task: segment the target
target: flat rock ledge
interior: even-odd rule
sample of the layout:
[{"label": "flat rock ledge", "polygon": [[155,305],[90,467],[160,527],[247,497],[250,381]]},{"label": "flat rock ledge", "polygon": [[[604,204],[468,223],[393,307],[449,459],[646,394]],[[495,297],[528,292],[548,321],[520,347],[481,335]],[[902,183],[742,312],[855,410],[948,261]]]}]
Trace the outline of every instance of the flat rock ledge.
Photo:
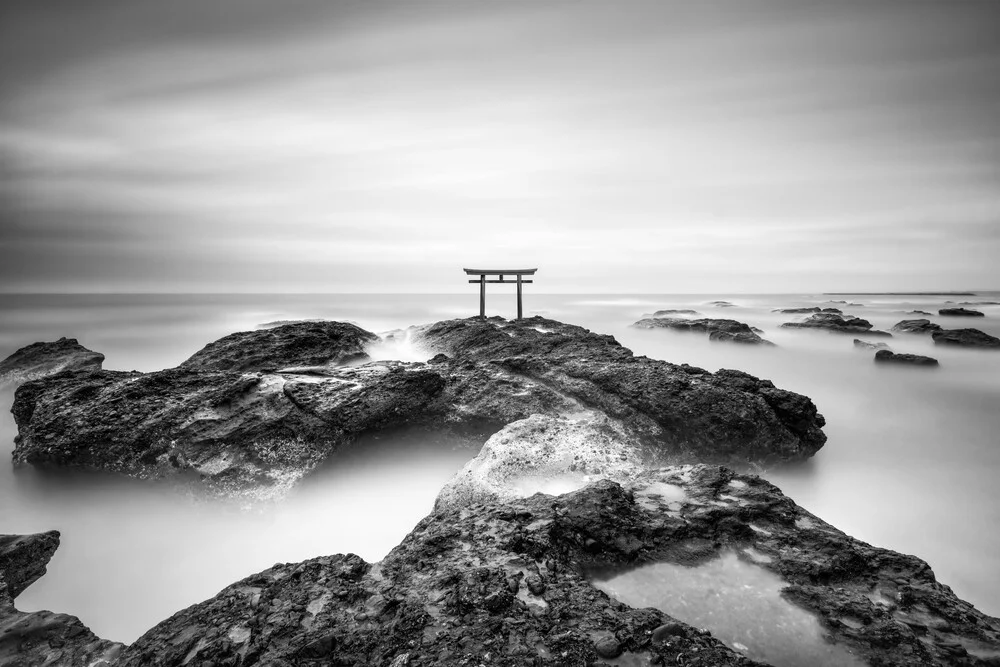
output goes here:
[{"label": "flat rock ledge", "polygon": [[22,612],[15,609],[14,600],[25,588],[46,573],[46,566],[59,545],[59,532],[51,532],[26,535],[0,535],[0,667],[42,667],[54,666],[85,667],[109,667],[121,653],[123,645],[96,637],[77,617],[48,611]]},{"label": "flat rock ledge", "polygon": [[936,345],[971,348],[994,349],[1000,349],[1000,339],[974,328],[944,330],[932,332],[932,340]]},{"label": "flat rock ledge", "polygon": [[90,350],[82,345],[75,339],[63,337],[53,342],[38,342],[19,349],[0,363],[0,385],[17,385],[69,370],[100,370],[105,358],[103,354]]},{"label": "flat rock ledge", "polygon": [[632,608],[594,587],[596,573],[624,572],[641,565],[662,562],[695,567],[728,553],[784,579],[783,600],[812,614],[829,642],[864,665],[993,665],[1000,650],[1000,619],[985,616],[936,580],[926,562],[853,539],[803,509],[765,481],[714,465],[667,467],[641,473],[625,484],[603,479],[561,496],[538,493],[523,499],[439,504],[382,562],[373,565],[349,553],[276,566],[231,585],[211,599],[181,611],[144,634],[114,664],[122,667],[198,665],[368,665],[386,667],[442,665],[764,665],[715,639],[709,631],[689,625],[657,608]]},{"label": "flat rock ledge", "polygon": [[880,350],[875,353],[874,362],[881,364],[895,364],[928,367],[937,367],[940,362],[936,359],[931,357],[921,355],[901,353],[895,353],[889,350]]},{"label": "flat rock ledge", "polygon": [[[560,418],[586,409],[604,416],[640,451],[646,465],[685,462],[743,463],[799,460],[810,457],[825,443],[824,420],[810,399],[736,370],[709,371],[635,356],[614,339],[571,325],[537,317],[515,322],[495,318],[451,320],[410,330],[411,339],[428,351],[429,362],[373,362],[350,366],[330,365],[346,348],[334,340],[329,354],[316,352],[322,364],[252,371],[215,369],[219,358],[262,369],[304,359],[287,353],[300,331],[306,350],[316,350],[317,323],[301,323],[226,337],[177,368],[150,373],[112,371],[66,372],[21,385],[11,408],[18,426],[14,464],[105,471],[141,478],[167,478],[247,503],[281,498],[308,472],[343,448],[387,431],[412,428],[459,434],[475,447],[508,424],[537,414]],[[373,340],[374,334],[352,332],[349,343]],[[277,345],[277,361],[266,356]],[[280,339],[260,338],[280,331]],[[340,330],[325,323],[323,331]]]},{"label": "flat rock ledge", "polygon": [[714,319],[710,318],[694,319],[662,317],[657,317],[642,319],[631,325],[636,328],[649,329],[665,328],[680,331],[705,333],[709,334],[709,340],[771,346],[775,344],[759,336],[760,330],[738,321],[729,319]]},{"label": "flat rock ledge", "polygon": [[939,309],[938,314],[942,316],[983,317],[985,316],[983,312],[972,309],[968,309],[961,307],[956,308],[949,308]]},{"label": "flat rock ledge", "polygon": [[803,321],[783,323],[780,327],[787,328],[816,329],[824,330],[834,333],[887,337],[892,337],[891,333],[874,329],[872,323],[862,318],[834,313],[824,312],[818,312],[811,315]]}]

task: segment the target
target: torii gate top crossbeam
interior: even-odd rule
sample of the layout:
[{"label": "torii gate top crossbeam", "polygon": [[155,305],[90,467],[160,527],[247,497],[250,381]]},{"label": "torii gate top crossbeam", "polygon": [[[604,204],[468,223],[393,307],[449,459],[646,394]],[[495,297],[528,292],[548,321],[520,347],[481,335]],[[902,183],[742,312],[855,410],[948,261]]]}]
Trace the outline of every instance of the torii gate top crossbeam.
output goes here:
[{"label": "torii gate top crossbeam", "polygon": [[465,268],[464,271],[469,275],[533,275],[537,270],[537,268],[527,269],[473,269]]}]

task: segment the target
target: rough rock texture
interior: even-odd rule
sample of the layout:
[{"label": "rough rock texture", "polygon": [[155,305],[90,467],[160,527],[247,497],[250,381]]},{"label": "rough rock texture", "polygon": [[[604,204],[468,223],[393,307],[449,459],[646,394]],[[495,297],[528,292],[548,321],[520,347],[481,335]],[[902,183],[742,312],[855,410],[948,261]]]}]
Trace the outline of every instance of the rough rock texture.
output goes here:
[{"label": "rough rock texture", "polygon": [[[611,337],[594,334],[582,328],[536,317],[516,322],[474,319],[445,321],[413,331],[413,338],[439,354],[426,363],[379,362],[350,367],[306,367],[285,369],[280,373],[244,373],[185,367],[145,374],[120,372],[66,373],[20,386],[12,410],[19,429],[14,454],[15,463],[111,471],[137,477],[167,477],[199,483],[218,493],[252,500],[280,497],[303,475],[346,444],[389,429],[415,427],[468,434],[476,445],[509,423],[537,414],[560,416],[586,409],[596,411],[617,423],[651,461],[773,461],[803,459],[815,453],[824,443],[823,419],[809,398],[776,388],[771,382],[728,369],[715,373],[635,356]],[[258,355],[258,365],[275,365]]]},{"label": "rough rock texture", "polygon": [[977,317],[984,317],[984,313],[979,311],[960,307],[958,308],[949,308],[939,309],[938,314],[942,316],[954,316]]},{"label": "rough rock texture", "polygon": [[774,345],[773,343],[760,337],[757,330],[744,323],[729,319],[691,319],[656,317],[637,321],[632,326],[638,328],[652,329],[657,328],[666,328],[681,331],[688,331],[708,333],[711,340],[763,345]]},{"label": "rough rock texture", "polygon": [[660,561],[693,566],[730,552],[787,580],[784,599],[814,614],[829,640],[874,666],[995,665],[983,657],[1000,650],[1000,620],[982,614],[937,581],[925,561],[856,541],[804,510],[764,480],[701,464],[646,472],[627,485],[604,480],[559,497],[540,494],[520,500],[455,506],[446,503],[424,520],[379,564],[372,565],[353,555],[328,556],[272,568],[233,584],[211,599],[182,611],[155,627],[126,649],[119,664],[124,667],[194,665],[366,665],[389,667],[439,665],[758,665],[697,629],[654,608],[634,609],[609,597],[591,584],[594,575]]},{"label": "rough rock texture", "polygon": [[920,334],[930,333],[942,330],[941,326],[926,319],[915,319],[911,320],[903,320],[894,325],[890,330],[893,331]]},{"label": "rough rock texture", "polygon": [[939,345],[991,349],[1000,349],[1000,339],[973,328],[965,328],[967,329],[944,330],[931,333],[935,344]]},{"label": "rough rock texture", "polygon": [[15,609],[13,601],[18,594],[44,574],[48,563],[59,544],[59,532],[52,531],[31,535],[0,535],[0,667],[39,667],[43,666],[100,667],[109,665],[121,651],[122,645],[97,638],[77,617],[47,611],[21,612]]},{"label": "rough rock texture", "polygon": [[379,340],[376,335],[352,324],[333,321],[300,321],[258,330],[233,333],[209,344],[181,364],[179,368],[227,371],[272,371],[291,366],[311,366],[338,365],[346,362],[366,359],[365,346]]},{"label": "rough rock texture", "polygon": [[858,339],[854,339],[853,342],[854,347],[865,350],[888,350],[889,346],[883,342],[871,342]]},{"label": "rough rock texture", "polygon": [[841,310],[837,308],[827,307],[828,308],[810,307],[800,307],[796,308],[773,309],[772,312],[788,314],[828,313],[842,314]]},{"label": "rough rock texture", "polygon": [[821,329],[836,333],[853,334],[860,334],[872,336],[879,336],[892,337],[891,333],[873,329],[869,321],[852,316],[821,312],[812,315],[804,321],[784,323],[780,326],[787,328],[798,328]]},{"label": "rough rock texture", "polygon": [[79,344],[77,340],[63,337],[54,342],[38,342],[19,349],[0,363],[0,386],[8,383],[18,384],[68,370],[100,370],[105,357],[102,353],[95,352]]},{"label": "rough rock texture", "polygon": [[938,360],[933,358],[921,355],[895,353],[888,350],[880,350],[875,353],[874,360],[877,363],[890,364],[898,364],[931,367],[935,367],[939,365]]}]

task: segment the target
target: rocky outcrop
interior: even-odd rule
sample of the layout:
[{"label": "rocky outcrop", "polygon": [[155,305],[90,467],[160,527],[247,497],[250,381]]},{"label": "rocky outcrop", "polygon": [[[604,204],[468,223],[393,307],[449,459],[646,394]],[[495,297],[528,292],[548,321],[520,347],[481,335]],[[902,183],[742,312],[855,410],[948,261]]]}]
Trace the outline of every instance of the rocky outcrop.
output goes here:
[{"label": "rocky outcrop", "polygon": [[237,332],[211,343],[181,364],[180,368],[223,371],[271,371],[294,366],[316,366],[335,365],[366,359],[365,347],[377,341],[378,336],[355,325],[341,322],[312,320],[289,323],[253,331]]},{"label": "rocky outcrop", "polygon": [[667,309],[663,310],[658,310],[651,314],[644,314],[643,318],[669,317],[675,315],[701,315],[698,311],[687,309]]},{"label": "rocky outcrop", "polygon": [[873,329],[870,322],[861,318],[833,313],[825,313],[821,312],[812,315],[804,321],[783,323],[781,327],[790,328],[820,329],[836,333],[891,337],[891,333]]},{"label": "rocky outcrop", "polygon": [[976,310],[968,309],[961,307],[956,308],[949,308],[939,309],[938,314],[942,316],[953,316],[976,317],[984,317],[984,313]]},{"label": "rocky outcrop", "polygon": [[1000,339],[974,328],[966,328],[967,329],[943,330],[932,333],[932,339],[936,345],[989,349],[1000,349]]},{"label": "rocky outcrop", "polygon": [[71,667],[108,667],[121,652],[122,645],[97,638],[77,617],[47,611],[23,612],[14,609],[14,600],[24,589],[44,574],[48,563],[59,544],[59,532],[52,531],[31,535],[0,535],[0,667],[38,667],[56,665]]},{"label": "rocky outcrop", "polygon": [[864,350],[888,350],[889,346],[883,342],[871,342],[858,339],[854,339],[853,342],[854,347]]},{"label": "rocky outcrop", "polygon": [[930,316],[934,314],[932,313],[921,310],[911,310],[913,311],[908,311],[907,314],[911,314],[924,315]]},{"label": "rocky outcrop", "polygon": [[705,305],[711,305],[717,307],[735,307],[735,304],[731,303],[727,301],[722,301],[716,300],[718,301],[710,301]]},{"label": "rocky outcrop", "polygon": [[810,307],[800,307],[798,308],[793,308],[775,309],[771,311],[786,314],[798,314],[821,313],[827,313],[842,314],[841,309],[829,307],[828,308]]},{"label": "rocky outcrop", "polygon": [[891,331],[919,334],[925,334],[942,330],[941,326],[926,319],[915,319],[911,320],[903,320],[894,325],[891,329]]},{"label": "rocky outcrop", "polygon": [[660,328],[705,333],[709,334],[710,339],[714,341],[720,341],[762,345],[775,345],[759,336],[760,329],[755,329],[744,323],[729,319],[692,319],[656,317],[639,320],[632,327],[649,329]]},{"label": "rocky outcrop", "polygon": [[[595,578],[656,562],[695,567],[731,553],[751,567],[764,569],[788,583],[781,593],[786,603],[811,613],[846,665],[862,662],[886,666],[985,664],[1000,648],[1000,620],[984,615],[940,584],[924,561],[857,541],[801,508],[766,481],[718,467],[697,465],[644,472],[625,484],[604,480],[560,496],[537,494],[524,499],[438,505],[382,562],[372,565],[353,555],[327,556],[275,567],[247,578],[160,623],[123,652],[121,667],[165,667],[189,664],[358,665],[397,667],[408,665],[554,665],[645,664],[760,665],[684,621],[685,606],[670,607],[671,590],[663,590],[666,609],[630,607],[600,591]],[[757,647],[740,647],[752,656]]]},{"label": "rocky outcrop", "polygon": [[105,357],[100,353],[89,350],[74,339],[64,337],[54,342],[38,342],[19,349],[0,363],[0,385],[8,384],[18,384],[68,370],[100,370]]},{"label": "rocky outcrop", "polygon": [[[414,341],[439,354],[428,362],[383,362],[350,367],[306,366],[273,373],[206,370],[186,362],[182,367],[148,374],[119,372],[66,373],[20,386],[12,410],[19,430],[14,453],[15,463],[109,471],[142,478],[165,477],[198,484],[218,494],[254,500],[281,497],[308,471],[343,447],[394,428],[419,428],[460,433],[476,446],[509,423],[538,414],[558,417],[589,409],[610,418],[643,453],[646,461],[781,461],[808,458],[824,445],[823,418],[809,399],[739,371],[716,372],[634,356],[611,336],[598,335],[582,328],[537,317],[515,322],[474,318],[442,322],[411,331]],[[281,347],[281,363],[272,363],[261,354],[253,355],[255,367],[280,366],[291,359]]]},{"label": "rocky outcrop", "polygon": [[897,353],[887,350],[880,350],[875,353],[874,362],[882,364],[896,364],[929,367],[935,367],[939,365],[938,360],[927,356],[911,354]]}]

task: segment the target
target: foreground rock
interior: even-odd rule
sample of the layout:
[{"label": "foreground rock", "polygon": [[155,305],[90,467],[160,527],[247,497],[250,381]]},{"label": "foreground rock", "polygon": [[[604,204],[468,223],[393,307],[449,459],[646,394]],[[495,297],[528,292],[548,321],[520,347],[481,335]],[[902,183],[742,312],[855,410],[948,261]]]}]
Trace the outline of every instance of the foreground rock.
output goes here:
[{"label": "foreground rock", "polygon": [[879,350],[874,357],[874,362],[882,364],[894,364],[911,365],[929,367],[935,367],[939,365],[938,360],[930,357],[912,354],[897,353],[887,350]]},{"label": "foreground rock", "polygon": [[77,617],[47,611],[21,612],[14,607],[14,598],[45,573],[47,565],[59,544],[59,532],[52,531],[31,535],[0,535],[0,667],[37,667],[53,665],[76,667],[108,667],[121,652],[123,645],[97,638]]},{"label": "foreground rock", "polygon": [[[804,510],[763,480],[700,464],[645,472],[626,485],[604,480],[559,497],[540,494],[518,500],[475,504],[442,502],[379,564],[370,564],[353,555],[328,556],[275,567],[233,584],[211,599],[188,608],[150,630],[125,651],[119,665],[163,667],[188,664],[363,665],[394,667],[405,665],[601,665],[622,664],[759,665],[682,620],[686,608],[665,588],[662,598],[678,619],[657,608],[631,608],[597,589],[593,578],[651,563],[663,562],[695,567],[727,553],[781,577],[788,584],[781,594],[785,602],[812,613],[843,663],[891,666],[991,664],[981,657],[1000,651],[1000,620],[983,615],[939,583],[924,561],[856,541]],[[752,657],[767,650],[765,641],[741,648]]]},{"label": "foreground rock", "polygon": [[80,344],[77,340],[63,337],[54,342],[39,342],[19,349],[0,363],[0,385],[9,384],[18,384],[68,370],[100,370],[105,358],[103,354],[88,349]]},{"label": "foreground rock", "polygon": [[959,307],[960,308],[949,308],[939,309],[938,314],[942,316],[954,316],[977,317],[984,317],[984,313],[976,310]]},{"label": "foreground rock", "polygon": [[833,313],[820,312],[812,315],[804,321],[783,323],[781,327],[790,328],[820,329],[836,333],[892,337],[891,333],[873,329],[871,323],[865,319]]},{"label": "foreground rock", "polygon": [[[413,341],[438,354],[427,363],[383,362],[350,367],[308,366],[272,373],[205,370],[213,354],[195,355],[205,362],[147,374],[131,372],[66,373],[20,386],[12,410],[19,430],[14,453],[15,464],[109,471],[141,478],[165,477],[197,483],[219,494],[258,501],[282,496],[307,472],[345,446],[393,429],[412,428],[458,433],[477,446],[502,427],[535,414],[560,417],[587,408],[608,417],[650,462],[703,461],[719,462],[800,460],[812,455],[824,444],[823,419],[810,399],[736,370],[709,371],[635,356],[611,337],[537,317],[515,322],[474,318],[442,322],[411,331]],[[207,350],[230,349],[224,356],[241,359],[234,342],[245,340],[255,367],[280,366],[291,359],[280,346],[280,363],[268,361],[256,336],[230,337],[225,345],[210,345]],[[300,324],[311,337],[313,323]]]},{"label": "foreground rock", "polygon": [[865,350],[888,350],[889,346],[883,342],[871,342],[858,339],[854,339],[853,342],[854,347]]},{"label": "foreground rock", "polygon": [[944,330],[932,333],[932,338],[935,344],[947,346],[992,349],[1000,349],[1000,339],[974,328],[966,328],[966,329]]},{"label": "foreground rock", "polygon": [[926,319],[915,319],[911,320],[903,320],[894,325],[891,329],[891,331],[920,334],[926,334],[942,330],[941,326]]},{"label": "foreground rock", "polygon": [[352,324],[340,322],[308,320],[283,324],[265,329],[234,333],[210,344],[181,364],[180,368],[226,371],[272,371],[291,366],[316,366],[335,365],[366,359],[365,347],[377,341],[378,336]]},{"label": "foreground rock", "polygon": [[755,329],[744,323],[729,319],[692,319],[656,317],[637,321],[632,326],[638,328],[652,329],[657,328],[665,328],[680,331],[687,331],[708,333],[711,340],[761,345],[775,345],[757,334],[760,330]]}]

